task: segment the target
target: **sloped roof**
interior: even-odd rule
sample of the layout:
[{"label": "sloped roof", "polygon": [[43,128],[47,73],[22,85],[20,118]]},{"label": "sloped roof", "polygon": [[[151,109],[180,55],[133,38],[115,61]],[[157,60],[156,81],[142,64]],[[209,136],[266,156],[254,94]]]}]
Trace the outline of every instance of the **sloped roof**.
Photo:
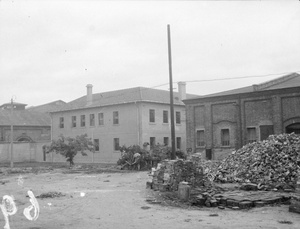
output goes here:
[{"label": "sloped roof", "polygon": [[57,110],[62,106],[66,104],[67,103],[61,100],[56,100],[58,101],[55,101],[45,104],[37,106],[34,106],[27,108],[27,110],[32,111],[47,113],[49,113],[49,112]]},{"label": "sloped roof", "polygon": [[14,110],[12,116],[10,110],[0,110],[0,126],[7,126],[11,125],[11,121],[13,121],[13,125],[18,126],[50,126],[51,124],[51,120],[48,114],[44,113],[37,112],[25,110]]},{"label": "sloped roof", "polygon": [[200,96],[192,98],[193,99],[205,98],[222,96],[238,94],[255,92],[258,91],[265,91],[270,90],[287,88],[296,87],[300,86],[300,74],[296,73],[290,73],[292,74],[285,75],[269,81],[261,83],[262,84],[257,84],[245,87],[235,89],[207,95],[203,96]]},{"label": "sloped roof", "polygon": [[[63,111],[68,110],[88,108],[113,105],[130,103],[135,102],[148,102],[169,104],[170,102],[169,91],[162,90],[142,87],[137,87],[133,88],[119,90],[106,92],[93,94],[93,101],[91,105],[87,105],[87,96],[83,96],[66,104],[56,111]],[[174,100],[174,105],[184,105],[183,101],[180,101],[178,92],[173,92]],[[189,98],[196,97],[197,95],[186,94],[186,97]]]}]

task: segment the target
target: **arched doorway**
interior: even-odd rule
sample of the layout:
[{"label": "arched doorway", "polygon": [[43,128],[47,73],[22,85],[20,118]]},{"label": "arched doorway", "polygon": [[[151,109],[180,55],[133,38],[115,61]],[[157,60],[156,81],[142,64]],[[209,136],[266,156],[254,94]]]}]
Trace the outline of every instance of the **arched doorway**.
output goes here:
[{"label": "arched doorway", "polygon": [[300,134],[300,123],[295,123],[288,125],[286,128],[286,133],[290,133],[294,132],[296,134]]},{"label": "arched doorway", "polygon": [[22,136],[18,138],[17,141],[20,142],[32,142],[32,139],[30,137],[26,136]]}]

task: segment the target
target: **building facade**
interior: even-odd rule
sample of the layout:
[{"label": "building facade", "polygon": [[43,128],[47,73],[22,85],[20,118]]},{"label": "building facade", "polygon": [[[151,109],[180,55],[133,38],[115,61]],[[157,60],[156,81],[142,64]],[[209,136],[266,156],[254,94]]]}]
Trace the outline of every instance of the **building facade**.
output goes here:
[{"label": "building facade", "polygon": [[[86,157],[82,157],[82,161],[87,162],[108,162],[115,163],[120,157],[119,147],[125,145],[127,146],[136,145],[144,146],[144,143],[149,143],[150,147],[157,143],[171,146],[170,97],[168,91],[140,87],[95,94],[92,93],[92,85],[87,85],[87,95],[66,104],[66,106],[59,111],[51,112],[52,122],[52,139],[58,139],[60,135],[74,137],[82,134],[86,134],[93,140],[96,147],[96,152]],[[174,93],[175,134],[176,136],[176,147],[183,150],[186,150],[186,137],[185,106],[181,99],[193,96],[185,94],[185,83],[179,83],[180,91]]]},{"label": "building facade", "polygon": [[271,134],[289,133],[294,132],[300,135],[300,75],[297,73],[293,73],[262,84],[247,87],[196,98],[184,100],[186,105],[187,119],[187,146],[193,152],[201,153],[203,158],[215,160],[221,159],[225,157],[230,153],[248,143],[266,139]]},{"label": "building facade", "polygon": [[13,109],[11,109],[11,103],[7,103],[0,106],[0,143],[5,143],[11,141],[11,126],[13,126],[13,142],[37,142],[50,141],[51,137],[51,121],[49,115],[44,113],[26,110],[26,104],[18,103],[13,103]]}]

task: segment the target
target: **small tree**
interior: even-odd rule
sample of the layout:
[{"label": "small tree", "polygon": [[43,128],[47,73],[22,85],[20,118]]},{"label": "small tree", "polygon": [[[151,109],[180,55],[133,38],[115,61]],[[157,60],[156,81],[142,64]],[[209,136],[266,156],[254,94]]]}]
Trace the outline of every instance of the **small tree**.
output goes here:
[{"label": "small tree", "polygon": [[79,136],[74,137],[76,138],[69,137],[65,137],[61,134],[58,140],[53,140],[51,144],[48,148],[47,153],[54,151],[61,154],[62,155],[68,159],[66,160],[70,163],[70,167],[74,165],[74,158],[79,151],[83,156],[87,156],[88,155],[84,152],[87,150],[91,152],[94,152],[94,145],[90,138],[87,137],[87,134],[83,134]]}]

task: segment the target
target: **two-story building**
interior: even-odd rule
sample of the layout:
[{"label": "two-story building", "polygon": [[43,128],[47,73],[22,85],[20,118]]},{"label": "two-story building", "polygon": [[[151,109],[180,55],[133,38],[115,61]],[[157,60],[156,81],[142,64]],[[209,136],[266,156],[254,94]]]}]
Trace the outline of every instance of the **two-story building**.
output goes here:
[{"label": "two-story building", "polygon": [[300,135],[300,76],[297,72],[260,84],[195,98],[185,100],[187,115],[187,147],[192,149],[192,152],[198,152],[202,154],[203,158],[212,159],[222,159],[230,153],[248,143],[265,139],[271,134],[289,133],[294,132]]},{"label": "two-story building", "polygon": [[[51,112],[52,122],[52,139],[58,139],[60,135],[72,137],[83,134],[87,134],[91,138],[96,146],[96,153],[88,153],[87,157],[76,156],[75,161],[86,162],[116,162],[120,157],[119,147],[124,145],[128,146],[135,145],[142,145],[147,142],[151,146],[158,143],[171,146],[170,104],[170,95],[169,91],[140,87],[100,93],[92,94],[92,85],[88,83],[86,95],[68,103],[59,110]],[[179,88],[178,92],[174,92],[174,103],[176,147],[183,150],[186,150],[186,136],[185,105],[181,100],[195,96],[186,94],[185,83],[181,82],[177,84]],[[60,161],[60,158],[54,156],[54,161]]]}]

